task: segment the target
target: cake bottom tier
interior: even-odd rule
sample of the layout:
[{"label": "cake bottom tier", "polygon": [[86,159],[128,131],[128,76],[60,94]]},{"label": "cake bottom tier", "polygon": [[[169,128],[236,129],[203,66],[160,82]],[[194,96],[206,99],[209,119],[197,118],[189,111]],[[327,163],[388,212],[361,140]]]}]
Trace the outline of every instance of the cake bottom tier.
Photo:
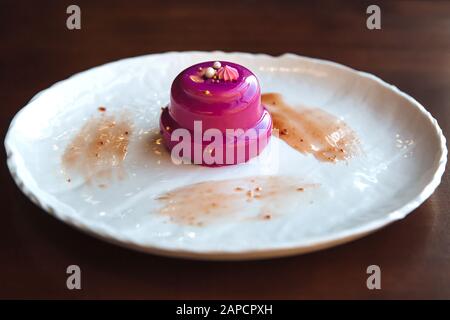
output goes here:
[{"label": "cake bottom tier", "polygon": [[213,167],[217,166],[232,165],[244,163],[257,156],[262,152],[269,142],[272,130],[272,120],[270,115],[267,110],[264,110],[262,117],[252,128],[230,128],[226,130],[212,129],[203,130],[201,121],[194,122],[194,130],[189,130],[180,126],[171,116],[167,107],[163,109],[160,120],[160,128],[164,143],[167,148],[171,153],[172,161],[177,164],[184,163],[190,163]]}]

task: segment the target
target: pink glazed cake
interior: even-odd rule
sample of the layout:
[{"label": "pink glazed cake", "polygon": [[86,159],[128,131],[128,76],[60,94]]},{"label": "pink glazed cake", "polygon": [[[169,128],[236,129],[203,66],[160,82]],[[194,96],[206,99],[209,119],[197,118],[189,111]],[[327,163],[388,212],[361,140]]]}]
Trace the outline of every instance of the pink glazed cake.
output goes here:
[{"label": "pink glazed cake", "polygon": [[[261,103],[261,93],[259,83],[255,75],[248,69],[238,64],[225,61],[208,61],[191,66],[181,72],[172,83],[170,101],[169,106],[163,109],[160,120],[160,126],[165,146],[172,151],[181,140],[179,133],[181,129],[190,136],[190,148],[183,150],[179,156],[192,163],[210,166],[231,165],[245,162],[260,154],[267,144],[271,135],[272,127],[272,120],[269,113]],[[220,141],[215,141],[208,132],[222,135]],[[206,135],[211,138],[205,139]],[[216,129],[212,131],[207,129]]]}]

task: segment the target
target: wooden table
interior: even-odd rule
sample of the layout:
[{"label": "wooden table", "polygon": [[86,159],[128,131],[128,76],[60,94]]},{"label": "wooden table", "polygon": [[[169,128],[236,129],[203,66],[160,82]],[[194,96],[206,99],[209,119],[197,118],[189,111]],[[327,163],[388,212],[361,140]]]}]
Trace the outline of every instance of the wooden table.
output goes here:
[{"label": "wooden table", "polygon": [[[366,8],[372,1],[238,1],[232,2],[148,1],[41,1],[0,1],[0,72],[1,128],[4,135],[13,116],[35,93],[76,72],[110,61],[125,57],[172,50],[213,50],[263,52],[276,55],[289,52],[336,61],[377,75],[415,97],[435,116],[448,137],[450,132],[450,1],[376,1],[381,7],[382,30],[371,31],[366,28]],[[449,174],[445,175],[439,188],[422,206],[405,219],[363,239],[335,248],[302,256],[274,260],[247,262],[201,262],[170,259],[130,251],[102,242],[64,225],[35,206],[16,187],[5,166],[5,153],[1,152],[1,170],[0,279],[0,298],[285,298],[294,299],[327,298],[450,298],[450,193]],[[66,28],[66,7],[73,3],[79,4],[82,14],[82,30],[70,31]],[[366,267],[373,263],[382,268],[382,290],[367,290],[366,285]],[[82,290],[66,290],[66,266],[78,264],[82,271]]]}]

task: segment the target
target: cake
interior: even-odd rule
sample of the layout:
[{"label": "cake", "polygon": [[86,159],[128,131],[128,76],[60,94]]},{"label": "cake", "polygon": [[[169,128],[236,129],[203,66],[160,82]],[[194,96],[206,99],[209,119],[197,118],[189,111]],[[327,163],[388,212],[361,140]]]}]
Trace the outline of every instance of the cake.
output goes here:
[{"label": "cake", "polygon": [[160,120],[160,127],[164,143],[168,149],[172,151],[172,159],[182,159],[186,162],[209,166],[233,165],[245,162],[260,154],[267,144],[271,135],[272,125],[271,116],[261,103],[261,92],[259,83],[255,75],[248,69],[241,65],[225,61],[209,61],[193,65],[182,71],[174,80],[171,87],[170,103],[162,112]]}]

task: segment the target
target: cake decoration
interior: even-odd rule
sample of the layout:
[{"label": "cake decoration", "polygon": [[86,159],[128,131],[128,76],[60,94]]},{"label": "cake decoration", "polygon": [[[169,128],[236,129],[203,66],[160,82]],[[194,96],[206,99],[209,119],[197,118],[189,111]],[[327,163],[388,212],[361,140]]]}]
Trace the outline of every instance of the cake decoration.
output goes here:
[{"label": "cake decoration", "polygon": [[214,77],[216,73],[216,70],[214,68],[210,67],[208,67],[205,72],[205,77],[209,79]]},{"label": "cake decoration", "polygon": [[224,65],[226,66],[222,67],[217,71],[218,77],[220,80],[229,81],[233,81],[238,79],[239,75],[239,73],[236,68],[230,67],[232,66]]},{"label": "cake decoration", "polygon": [[203,77],[200,76],[200,75],[194,74],[196,75],[191,75],[190,78],[193,82],[199,83],[203,83],[204,81]]},{"label": "cake decoration", "polygon": [[206,80],[210,79],[212,83],[220,83],[220,80],[229,81],[236,81],[239,77],[239,73],[237,69],[229,65],[226,65],[222,67],[222,63],[219,61],[212,62],[212,66],[198,67],[196,73],[189,76],[192,81],[196,83],[202,83]]}]

